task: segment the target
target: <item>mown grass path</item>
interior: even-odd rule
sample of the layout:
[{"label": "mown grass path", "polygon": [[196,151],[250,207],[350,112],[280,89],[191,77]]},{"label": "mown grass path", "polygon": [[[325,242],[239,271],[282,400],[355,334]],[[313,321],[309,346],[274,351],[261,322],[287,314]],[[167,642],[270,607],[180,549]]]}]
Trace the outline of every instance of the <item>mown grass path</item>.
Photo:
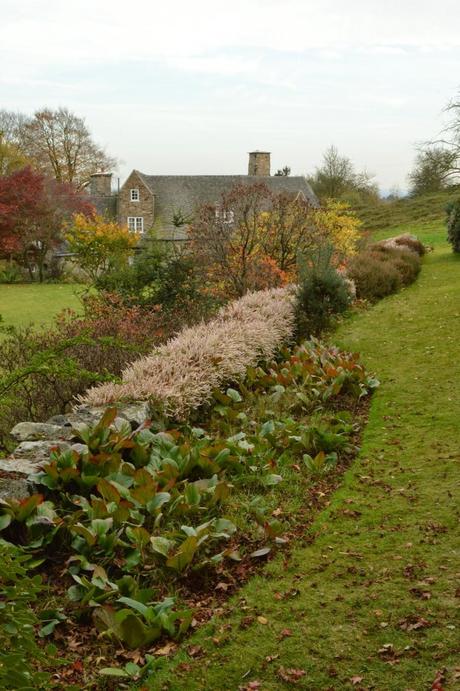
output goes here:
[{"label": "mown grass path", "polygon": [[[360,455],[345,476],[343,484],[305,536],[305,543],[295,548],[288,562],[280,556],[240,591],[225,610],[184,645],[182,651],[161,670],[150,688],[235,690],[241,688],[281,689],[290,687],[289,679],[297,678],[296,689],[370,689],[402,691],[430,689],[437,676],[444,679],[437,689],[460,688],[460,622],[458,618],[460,557],[459,511],[460,367],[460,261],[443,245],[426,258],[418,283],[346,322],[335,337],[341,346],[360,351],[367,366],[375,371],[383,383],[373,399]],[[190,658],[185,652],[190,645],[203,647],[192,651],[197,657]]]}]

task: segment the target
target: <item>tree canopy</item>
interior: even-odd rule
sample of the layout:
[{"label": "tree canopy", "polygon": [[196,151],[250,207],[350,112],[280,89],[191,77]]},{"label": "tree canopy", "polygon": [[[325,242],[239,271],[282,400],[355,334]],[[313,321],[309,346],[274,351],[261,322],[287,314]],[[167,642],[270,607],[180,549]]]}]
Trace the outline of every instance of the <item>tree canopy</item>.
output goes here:
[{"label": "tree canopy", "polygon": [[34,266],[38,267],[39,280],[43,280],[44,263],[49,250],[55,248],[62,239],[62,230],[65,223],[77,212],[90,215],[95,211],[88,199],[71,185],[48,178],[41,173],[26,167],[7,175],[0,177],[0,254],[13,259],[28,269],[31,279],[34,277]]},{"label": "tree canopy", "polygon": [[3,134],[3,139],[10,145],[15,146],[22,155],[31,162],[34,168],[59,182],[71,183],[80,188],[86,183],[92,173],[112,169],[116,164],[116,160],[108,155],[101,146],[95,143],[84,120],[65,108],[51,109],[46,108],[36,111],[32,117],[4,110],[0,112],[0,130]]}]

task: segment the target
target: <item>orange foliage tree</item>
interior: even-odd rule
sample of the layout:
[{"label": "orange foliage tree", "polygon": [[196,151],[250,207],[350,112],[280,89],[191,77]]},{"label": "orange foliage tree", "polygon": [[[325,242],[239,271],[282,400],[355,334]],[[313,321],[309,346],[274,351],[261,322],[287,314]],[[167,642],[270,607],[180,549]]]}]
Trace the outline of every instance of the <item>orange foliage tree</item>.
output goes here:
[{"label": "orange foliage tree", "polygon": [[298,255],[307,256],[316,248],[326,245],[334,248],[334,260],[338,264],[354,252],[359,235],[360,222],[344,203],[329,201],[321,207],[313,206],[300,195],[291,195],[284,193],[273,193],[264,183],[236,185],[229,193],[223,195],[219,203],[202,205],[196,211],[189,233],[193,255],[204,273],[210,293],[225,298],[239,297],[249,291],[280,286],[297,280]]},{"label": "orange foliage tree", "polygon": [[206,204],[198,208],[189,229],[192,251],[203,270],[213,293],[227,297],[243,296],[248,291],[280,286],[290,281],[295,267],[297,253],[311,242],[312,226],[309,216],[310,205],[302,199],[284,195],[274,195],[263,182],[251,185],[239,184],[223,196],[217,205]]}]

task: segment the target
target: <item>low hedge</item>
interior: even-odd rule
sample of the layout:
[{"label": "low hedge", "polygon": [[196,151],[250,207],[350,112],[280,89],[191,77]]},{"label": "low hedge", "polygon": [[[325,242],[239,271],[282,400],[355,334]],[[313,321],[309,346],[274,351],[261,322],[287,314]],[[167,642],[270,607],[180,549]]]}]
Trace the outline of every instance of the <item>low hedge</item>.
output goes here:
[{"label": "low hedge", "polygon": [[348,267],[348,276],[355,282],[357,297],[361,299],[365,299],[373,302],[398,291],[401,287],[411,284],[418,276],[421,266],[421,257],[419,253],[407,248],[398,249],[380,244],[371,246],[352,258]]}]

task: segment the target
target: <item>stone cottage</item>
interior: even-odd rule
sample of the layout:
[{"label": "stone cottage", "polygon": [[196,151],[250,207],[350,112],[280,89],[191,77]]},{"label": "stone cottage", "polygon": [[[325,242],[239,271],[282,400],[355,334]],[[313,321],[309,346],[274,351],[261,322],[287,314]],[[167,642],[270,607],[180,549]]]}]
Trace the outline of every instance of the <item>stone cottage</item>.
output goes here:
[{"label": "stone cottage", "polygon": [[104,213],[114,218],[134,231],[144,233],[153,229],[157,237],[166,240],[182,240],[187,238],[187,224],[191,219],[194,209],[199,205],[206,203],[216,204],[216,210],[222,195],[238,184],[250,185],[261,181],[271,190],[276,193],[284,192],[295,196],[299,195],[316,206],[317,200],[311,188],[303,176],[272,176],[270,170],[270,152],[254,151],[249,154],[248,175],[148,175],[134,169],[116,194],[112,194],[112,173],[99,173],[92,175],[88,190],[99,213]]}]

